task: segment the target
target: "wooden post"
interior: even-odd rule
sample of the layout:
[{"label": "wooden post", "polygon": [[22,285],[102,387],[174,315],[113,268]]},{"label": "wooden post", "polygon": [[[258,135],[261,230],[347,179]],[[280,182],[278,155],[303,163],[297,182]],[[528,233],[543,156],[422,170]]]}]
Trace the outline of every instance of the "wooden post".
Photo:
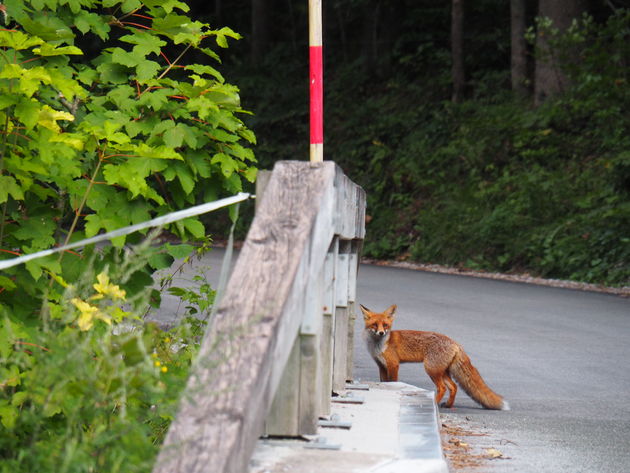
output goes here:
[{"label": "wooden post", "polygon": [[257,173],[256,186],[256,194],[255,209],[257,212],[259,207],[262,200],[263,196],[272,174],[272,172],[268,170],[261,170]]},{"label": "wooden post", "polygon": [[348,294],[350,250],[351,245],[350,241],[342,240],[339,245],[339,252],[337,260],[336,276],[335,281],[336,285],[335,290],[335,318],[333,380],[333,391],[338,392],[345,389],[347,370],[347,364],[348,320],[349,316],[348,311]]},{"label": "wooden post", "polygon": [[346,381],[353,381],[354,341],[355,326],[356,320],[356,289],[358,272],[359,256],[359,251],[360,243],[352,240],[349,255],[349,261],[348,268],[349,272],[348,283],[348,322],[346,367],[347,365],[346,376]]},{"label": "wooden post", "polygon": [[320,405],[321,409],[321,415],[329,415],[331,411],[331,396],[333,389],[333,373],[334,345],[333,340],[334,336],[336,300],[335,295],[336,263],[338,256],[339,243],[338,238],[334,237],[326,257],[324,264],[324,282],[323,317],[323,321],[320,352],[321,354],[322,388]]},{"label": "wooden post", "polygon": [[322,48],[323,44],[322,31],[322,0],[309,0],[309,47],[310,91],[310,162],[319,162],[323,161],[323,53]]},{"label": "wooden post", "polygon": [[299,431],[298,418],[299,420],[299,385],[298,381],[300,377],[300,338],[296,337],[279,384],[278,388],[275,393],[273,402],[270,410],[265,422],[265,435],[270,436],[297,436]]}]

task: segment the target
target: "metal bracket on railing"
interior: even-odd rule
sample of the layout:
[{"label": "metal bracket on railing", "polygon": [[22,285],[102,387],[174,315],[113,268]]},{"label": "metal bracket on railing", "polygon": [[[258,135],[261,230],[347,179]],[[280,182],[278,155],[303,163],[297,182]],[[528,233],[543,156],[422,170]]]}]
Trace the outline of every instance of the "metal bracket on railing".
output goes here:
[{"label": "metal bracket on railing", "polygon": [[348,383],[346,385],[346,389],[349,390],[358,390],[369,391],[369,389],[370,389],[368,384],[363,384],[359,383],[352,381],[354,382]]},{"label": "metal bracket on railing", "polygon": [[352,427],[352,422],[342,421],[340,416],[337,414],[333,414],[329,420],[324,419],[320,419],[318,423],[320,427],[328,428],[332,428],[349,429]]},{"label": "metal bracket on railing", "polygon": [[322,437],[318,437],[312,442],[308,443],[303,447],[306,449],[334,450],[341,450],[341,444],[333,444],[327,443],[326,438]]},{"label": "metal bracket on railing", "polygon": [[331,401],[336,403],[355,404],[363,404],[365,399],[361,396],[357,396],[354,392],[350,391],[343,395],[332,397]]}]

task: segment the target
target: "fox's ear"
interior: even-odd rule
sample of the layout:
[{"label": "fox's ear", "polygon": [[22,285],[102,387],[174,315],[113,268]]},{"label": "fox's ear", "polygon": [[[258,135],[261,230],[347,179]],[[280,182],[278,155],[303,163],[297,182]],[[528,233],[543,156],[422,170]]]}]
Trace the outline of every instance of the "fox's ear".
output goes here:
[{"label": "fox's ear", "polygon": [[360,304],[360,308],[364,316],[364,319],[367,320],[371,315],[371,314],[370,310],[365,307],[364,306]]},{"label": "fox's ear", "polygon": [[392,305],[387,309],[384,311],[384,314],[388,316],[389,318],[393,319],[397,308],[397,305],[393,304],[395,305]]}]

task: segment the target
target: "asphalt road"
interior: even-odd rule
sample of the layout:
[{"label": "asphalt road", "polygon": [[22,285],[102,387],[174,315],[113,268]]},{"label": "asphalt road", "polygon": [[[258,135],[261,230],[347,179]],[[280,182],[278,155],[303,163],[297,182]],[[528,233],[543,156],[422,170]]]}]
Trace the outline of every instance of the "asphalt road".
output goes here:
[{"label": "asphalt road", "polygon": [[[446,334],[461,344],[490,387],[510,401],[511,411],[491,411],[480,408],[460,389],[453,409],[441,409],[451,417],[484,429],[492,438],[501,440],[501,452],[511,460],[493,461],[490,472],[630,473],[630,304],[630,300],[616,296],[508,282],[366,265],[361,265],[358,280],[358,302],[375,311],[380,311],[394,303],[399,306],[394,328],[437,331]],[[359,313],[355,333],[355,379],[378,381],[378,369],[369,356],[361,338],[362,318]],[[433,384],[420,365],[408,364],[401,367],[399,380],[433,391]],[[198,265],[216,288],[223,250],[214,250]],[[183,309],[166,294],[161,312],[170,316]],[[192,271],[177,277],[176,285],[190,285]]]},{"label": "asphalt road", "polygon": [[[461,344],[490,387],[508,399],[511,411],[491,411],[480,408],[460,389],[453,409],[440,409],[452,417],[483,427],[495,438],[503,439],[501,450],[510,460],[492,462],[492,472],[556,472],[623,473],[630,471],[630,300],[615,296],[475,278],[428,273],[402,269],[361,265],[358,282],[358,302],[378,312],[394,303],[398,305],[398,316],[393,328],[437,331],[446,334]],[[364,380],[378,380],[378,371],[361,342],[362,319],[359,315],[356,328],[355,361],[355,377]],[[420,365],[408,364],[401,367],[400,381],[433,390],[433,384]]]}]

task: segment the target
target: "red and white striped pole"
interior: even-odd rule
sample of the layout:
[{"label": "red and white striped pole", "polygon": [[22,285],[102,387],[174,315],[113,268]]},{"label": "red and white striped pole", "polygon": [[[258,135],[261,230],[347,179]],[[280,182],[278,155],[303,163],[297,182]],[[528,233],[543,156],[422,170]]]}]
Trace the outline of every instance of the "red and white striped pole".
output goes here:
[{"label": "red and white striped pole", "polygon": [[309,21],[310,93],[310,162],[323,162],[323,58],[322,47],[323,43],[322,36],[322,0],[309,0]]}]

